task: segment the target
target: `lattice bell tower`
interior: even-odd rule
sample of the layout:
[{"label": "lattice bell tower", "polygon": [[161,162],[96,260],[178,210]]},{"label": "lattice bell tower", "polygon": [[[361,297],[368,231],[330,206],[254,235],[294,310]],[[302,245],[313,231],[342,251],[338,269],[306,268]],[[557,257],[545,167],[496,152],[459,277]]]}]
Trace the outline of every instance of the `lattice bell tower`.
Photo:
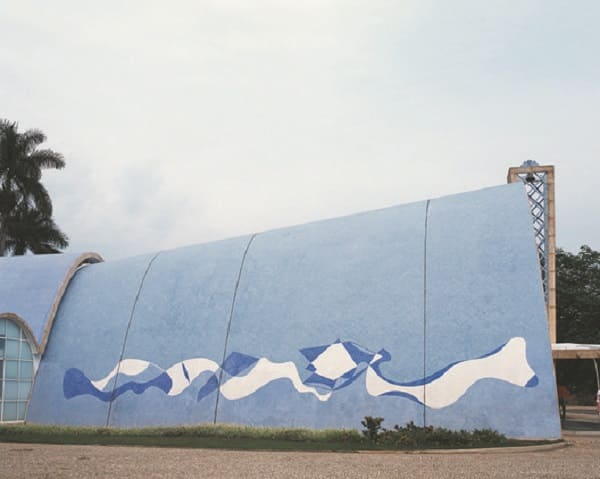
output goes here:
[{"label": "lattice bell tower", "polygon": [[555,239],[555,212],[554,167],[550,165],[540,166],[536,161],[528,160],[519,167],[510,167],[508,173],[508,182],[522,182],[525,186],[529,201],[532,215],[534,233],[538,254],[547,313],[551,343],[556,343],[556,300]]}]

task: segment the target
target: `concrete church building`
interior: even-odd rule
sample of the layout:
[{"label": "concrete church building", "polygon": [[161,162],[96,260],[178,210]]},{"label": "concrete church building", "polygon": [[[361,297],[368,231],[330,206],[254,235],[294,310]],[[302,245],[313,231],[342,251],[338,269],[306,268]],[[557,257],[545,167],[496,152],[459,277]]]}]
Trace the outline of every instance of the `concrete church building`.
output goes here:
[{"label": "concrete church building", "polygon": [[492,428],[517,438],[559,438],[561,432],[543,291],[527,196],[521,182],[472,192],[132,258],[104,262],[98,254],[33,255],[0,259],[0,420],[52,424],[130,427],[207,423],[227,423],[318,428],[358,428],[365,415],[384,416],[387,426],[412,422],[458,429]]}]

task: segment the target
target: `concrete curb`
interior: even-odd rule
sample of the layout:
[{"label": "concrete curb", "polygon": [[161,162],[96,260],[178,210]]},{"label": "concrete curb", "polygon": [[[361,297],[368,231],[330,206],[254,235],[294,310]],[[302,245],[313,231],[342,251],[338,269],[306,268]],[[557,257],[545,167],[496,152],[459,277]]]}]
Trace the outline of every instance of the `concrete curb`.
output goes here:
[{"label": "concrete curb", "polygon": [[600,436],[600,430],[588,430],[590,431],[582,430],[578,430],[576,431],[572,431],[564,432],[563,430],[563,437],[576,436],[583,436],[596,437]]},{"label": "concrete curb", "polygon": [[572,444],[566,441],[555,443],[532,446],[491,447],[487,448],[459,449],[437,449],[415,450],[360,450],[355,452],[361,454],[438,454],[442,455],[457,454],[497,454],[542,452],[560,449],[572,446]]}]

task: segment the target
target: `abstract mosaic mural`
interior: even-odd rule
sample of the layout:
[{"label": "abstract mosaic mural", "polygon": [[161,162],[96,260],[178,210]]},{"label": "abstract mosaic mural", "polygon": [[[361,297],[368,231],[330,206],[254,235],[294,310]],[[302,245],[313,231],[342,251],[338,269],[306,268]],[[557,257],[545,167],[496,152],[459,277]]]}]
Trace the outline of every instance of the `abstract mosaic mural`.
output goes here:
[{"label": "abstract mosaic mural", "polygon": [[[293,361],[273,362],[264,357],[259,358],[236,352],[230,354],[221,366],[208,358],[192,358],[176,363],[165,370],[150,362],[138,359],[127,359],[120,361],[108,375],[98,380],[91,380],[79,369],[73,368],[66,371],[63,383],[64,394],[67,399],[86,394],[94,396],[103,401],[110,401],[129,391],[139,395],[152,386],[171,396],[181,395],[204,371],[213,373],[198,392],[198,401],[218,390],[227,400],[236,400],[249,396],[276,380],[287,379],[299,394],[311,394],[320,401],[328,401],[334,392],[346,387],[364,375],[366,391],[372,396],[394,395],[406,398],[435,409],[444,408],[456,402],[476,382],[483,379],[491,379],[503,381],[522,387],[534,387],[539,382],[526,357],[526,341],[516,336],[498,348],[479,358],[455,362],[425,378],[408,382],[398,382],[384,377],[380,370],[380,364],[391,359],[390,354],[383,349],[376,353],[368,350],[352,342],[338,340],[331,344],[299,350],[309,362],[307,369],[311,374],[303,381]],[[118,373],[132,379],[113,389],[111,381]],[[424,385],[428,385],[429,393],[424,397]],[[222,374],[226,379],[219,380]]]}]

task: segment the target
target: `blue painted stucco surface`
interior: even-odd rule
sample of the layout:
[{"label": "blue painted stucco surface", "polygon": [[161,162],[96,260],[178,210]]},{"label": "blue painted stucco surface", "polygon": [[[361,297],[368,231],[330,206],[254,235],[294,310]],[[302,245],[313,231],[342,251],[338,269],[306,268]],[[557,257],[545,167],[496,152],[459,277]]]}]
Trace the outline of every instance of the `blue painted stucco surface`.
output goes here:
[{"label": "blue painted stucco surface", "polygon": [[486,379],[478,382],[456,404],[443,409],[427,409],[427,422],[454,429],[473,429],[485,424],[489,428],[505,431],[514,437],[560,437],[560,425],[557,419],[554,378],[542,287],[534,240],[531,230],[531,220],[525,192],[519,183],[496,188],[486,189],[471,195],[467,194],[432,200],[429,209],[427,247],[427,261],[426,362],[428,371],[434,371],[447,364],[449,351],[457,360],[478,357],[517,335],[527,340],[527,359],[541,381],[536,387],[522,388],[503,382]]},{"label": "blue painted stucco surface", "polygon": [[80,396],[67,400],[63,393],[63,377],[68,369],[74,366],[84,371],[91,377],[100,378],[113,368],[119,360],[134,300],[141,280],[152,254],[115,262],[108,262],[89,266],[80,270],[72,280],[59,308],[48,344],[37,373],[26,420],[39,423],[105,426],[109,405],[90,396]]},{"label": "blue painted stucco surface", "polygon": [[[183,360],[196,357],[210,358],[218,362],[222,359],[226,331],[236,280],[248,238],[244,237],[224,241],[163,252],[156,257],[145,279],[129,330],[124,357],[150,359],[164,368]],[[128,394],[121,396],[113,402],[109,425],[130,427],[150,425],[187,424],[212,422],[214,418],[216,394],[197,402],[198,387],[190,387],[183,394],[173,397],[166,396],[161,390],[150,389],[143,396],[144,407],[140,407],[141,397]],[[205,373],[194,382],[199,384],[210,375]]]},{"label": "blue painted stucco surface", "polygon": [[0,258],[0,313],[13,313],[21,317],[29,327],[37,342],[40,343],[48,320],[48,316],[55,298],[68,271],[79,256],[79,254],[49,254],[47,255],[31,255]]},{"label": "blue painted stucco surface", "polygon": [[[307,360],[298,352],[302,348],[330,343],[338,339],[352,341],[374,351],[385,347],[392,355],[396,375],[400,374],[407,380],[422,377],[422,365],[414,359],[423,357],[423,303],[421,294],[423,283],[423,239],[425,202],[408,205],[259,234],[251,244],[242,275],[228,343],[229,351],[248,351],[257,356],[266,356],[276,361],[294,360],[299,370],[306,373]],[[365,415],[378,415],[399,421],[422,420],[421,406],[411,401],[402,401],[401,408],[393,398],[373,398],[366,393],[363,379],[335,393],[325,404],[310,395],[291,394],[289,383],[283,380],[244,399],[233,401],[221,398],[217,418],[223,422],[299,426],[320,428],[357,426]]]},{"label": "blue painted stucco surface", "polygon": [[[263,425],[358,428],[364,415],[383,416],[388,426],[409,421],[467,429],[490,427],[515,437],[560,437],[560,432],[540,277],[527,201],[521,184],[504,186],[365,213],[129,259],[88,266],[75,275],[60,306],[47,349],[37,375],[27,419],[39,423],[126,426],[188,424],[213,421]],[[536,387],[523,387],[492,379],[478,380],[457,402],[436,410],[406,397],[368,394],[364,374],[322,402],[314,394],[298,392],[288,379],[276,379],[242,398],[228,399],[217,390],[197,397],[212,374],[205,371],[180,394],[170,395],[155,386],[138,395],[131,390],[107,402],[86,393],[67,399],[63,383],[67,372],[75,367],[93,380],[103,378],[123,359],[145,360],[164,370],[191,358],[206,358],[219,363],[232,352],[250,356],[250,364],[262,357],[279,364],[291,361],[303,381],[309,377],[308,360],[299,350],[349,340],[375,353],[385,348],[391,359],[381,364],[381,375],[399,382],[417,381],[457,361],[479,358],[518,336],[527,342],[527,358],[539,381]],[[108,392],[133,380],[121,373],[107,385]],[[221,387],[225,388],[228,375],[221,373]],[[250,376],[251,368],[241,371],[239,377]]]}]

